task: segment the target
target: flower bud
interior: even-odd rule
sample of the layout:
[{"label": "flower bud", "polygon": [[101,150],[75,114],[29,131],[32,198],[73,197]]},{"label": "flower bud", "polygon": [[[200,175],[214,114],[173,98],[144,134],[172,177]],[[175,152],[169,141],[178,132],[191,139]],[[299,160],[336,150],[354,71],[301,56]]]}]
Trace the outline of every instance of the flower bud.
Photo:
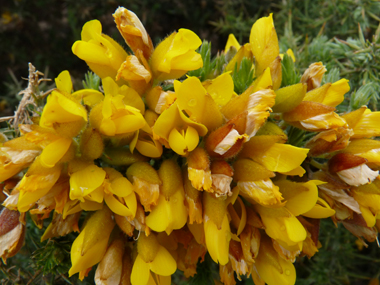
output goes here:
[{"label": "flower bud", "polygon": [[135,54],[139,50],[141,50],[146,60],[148,60],[153,52],[154,48],[151,40],[139,18],[131,11],[126,9],[120,6],[113,15],[119,31],[125,40],[125,41]]},{"label": "flower bud", "polygon": [[94,160],[98,158],[102,155],[104,147],[104,145],[103,140],[101,135],[97,130],[90,127],[83,132],[83,133],[81,137],[80,144],[80,149],[82,157],[89,160]]},{"label": "flower bud", "polygon": [[301,78],[301,83],[306,83],[307,85],[307,91],[313,90],[314,89],[320,87],[321,82],[324,74],[327,70],[323,64],[321,63],[323,62],[318,62],[316,63],[312,63],[305,71]]}]

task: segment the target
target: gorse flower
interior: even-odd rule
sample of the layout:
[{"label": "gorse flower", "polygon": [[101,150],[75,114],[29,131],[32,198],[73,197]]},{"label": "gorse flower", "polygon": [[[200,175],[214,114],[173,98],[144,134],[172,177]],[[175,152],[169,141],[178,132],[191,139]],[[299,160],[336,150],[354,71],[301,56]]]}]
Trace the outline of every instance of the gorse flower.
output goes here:
[{"label": "gorse flower", "polygon": [[[225,284],[235,284],[234,273],[240,281],[242,276],[251,277],[255,284],[286,285],[295,283],[296,275],[293,263],[299,255],[313,256],[318,250],[319,219],[331,217],[335,223],[341,222],[355,235],[374,242],[379,229],[380,207],[380,143],[371,137],[380,136],[378,124],[379,112],[373,112],[365,106],[346,114],[340,114],[335,110],[350,89],[347,79],[322,84],[326,69],[321,62],[311,64],[298,81],[284,87],[282,57],[272,15],[257,20],[252,27],[248,43],[240,45],[233,35],[229,36],[224,52],[217,55],[218,67],[205,61],[197,50],[203,43],[194,32],[183,28],[175,32],[155,46],[140,20],[132,11],[119,7],[113,15],[118,29],[132,53],[126,52],[121,45],[102,33],[101,23],[97,20],[87,22],[83,27],[80,40],[73,44],[72,51],[101,78],[102,88],[74,90],[69,71],[64,71],[55,79],[56,87],[48,96],[41,114],[34,114],[33,123],[20,125],[20,135],[0,145],[0,180],[7,195],[0,218],[9,224],[0,232],[1,256],[4,260],[19,251],[25,234],[24,217],[28,210],[41,223],[54,211],[52,220],[41,240],[62,236],[79,229],[80,216],[85,213],[86,217],[72,246],[70,276],[77,273],[82,281],[96,263],[95,284],[171,284],[171,276],[178,268],[187,277],[197,274],[197,263],[203,261],[207,252],[219,267],[220,280]],[[297,132],[308,132],[309,142],[298,143],[293,136]],[[295,61],[293,52],[289,49],[286,54]],[[211,68],[207,76],[197,74]]]}]

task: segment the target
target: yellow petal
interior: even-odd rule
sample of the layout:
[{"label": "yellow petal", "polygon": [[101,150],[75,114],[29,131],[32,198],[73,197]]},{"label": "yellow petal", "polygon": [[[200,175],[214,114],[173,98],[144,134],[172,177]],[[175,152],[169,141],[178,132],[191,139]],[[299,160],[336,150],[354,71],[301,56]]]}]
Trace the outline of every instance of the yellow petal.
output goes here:
[{"label": "yellow petal", "polygon": [[223,220],[221,230],[218,230],[217,226],[210,220],[206,220],[204,223],[204,228],[206,241],[206,245],[210,255],[215,262],[221,264],[219,265],[224,265],[228,263],[229,259],[229,244],[231,237],[230,227],[227,216],[226,214]]},{"label": "yellow petal", "polygon": [[224,106],[231,98],[234,93],[234,84],[231,76],[230,73],[223,73],[223,74],[212,80],[210,84],[209,85],[205,87],[207,91],[218,106]]},{"label": "yellow petal", "polygon": [[176,262],[170,253],[162,246],[160,246],[156,256],[152,262],[150,263],[150,267],[151,271],[155,273],[160,275],[167,276],[174,274],[177,268],[177,266]]},{"label": "yellow petal", "polygon": [[186,208],[184,204],[184,194],[183,190],[179,190],[167,200],[165,199],[164,195],[160,195],[157,205],[153,209],[149,215],[146,219],[146,225],[156,232],[161,232],[166,231],[169,235],[173,229],[179,229],[183,227],[186,223],[187,219],[187,212]]},{"label": "yellow petal", "polygon": [[256,71],[256,75],[260,75],[279,54],[279,48],[277,35],[274,27],[272,15],[271,13],[268,17],[261,18],[255,22],[251,29],[250,38],[249,40],[251,45],[252,51],[255,57],[257,64]]},{"label": "yellow petal", "polygon": [[237,50],[239,50],[240,46],[240,45],[235,36],[233,35],[235,34],[229,34],[226,45],[224,51],[225,54],[229,51],[231,47],[233,47]]},{"label": "yellow petal", "polygon": [[251,158],[255,161],[261,164],[271,171],[285,172],[290,171],[301,165],[301,164],[305,159],[309,149],[299,148],[291,145],[275,143],[271,148],[263,153],[257,155]]},{"label": "yellow petal", "polygon": [[344,99],[344,95],[350,90],[350,87],[347,79],[341,79],[334,83],[327,83],[320,87],[308,92],[304,98],[305,101],[312,101],[324,104],[325,105],[334,107],[341,103]]},{"label": "yellow petal", "polygon": [[[220,126],[223,121],[222,115],[216,103],[203,86],[199,79],[195,77],[189,77],[181,83],[176,82],[174,86],[177,97],[177,103],[180,110],[184,110],[191,120],[202,124],[211,130]],[[227,93],[231,92],[231,97],[233,90],[233,85],[232,78],[227,74],[214,83],[213,86],[220,88],[230,87],[230,89],[224,89]],[[228,85],[226,86],[221,86],[222,80]],[[223,96],[220,89],[218,90],[219,96]],[[216,90],[211,88],[210,91],[215,93]],[[218,93],[213,96],[218,96]]]},{"label": "yellow petal", "polygon": [[298,84],[287,86],[277,90],[276,91],[275,105],[272,108],[274,112],[286,112],[290,111],[300,104],[305,96],[306,95],[307,85],[302,83],[298,83]]},{"label": "yellow petal", "polygon": [[148,282],[150,274],[150,266],[149,264],[144,262],[140,255],[137,255],[135,262],[134,262],[131,274],[131,283],[134,285],[146,285]]},{"label": "yellow petal", "polygon": [[318,197],[318,190],[317,186],[321,183],[318,181],[312,180],[305,183],[298,183],[287,180],[280,180],[275,183],[279,188],[280,186],[280,191],[286,201],[286,205],[285,206],[293,215],[297,216],[306,212],[310,211],[315,205],[317,201]]},{"label": "yellow petal", "polygon": [[307,212],[303,213],[302,215],[306,217],[317,219],[320,219],[330,217],[334,215],[335,215],[335,210],[331,209],[329,205],[321,198],[318,197],[317,205],[316,203],[313,208]]},{"label": "yellow petal", "polygon": [[104,100],[104,94],[99,91],[91,89],[81,89],[83,90],[79,90],[71,94],[72,97],[77,100],[81,102],[83,101],[83,105],[84,104],[90,107],[94,107],[94,106]]},{"label": "yellow petal", "polygon": [[68,150],[71,145],[72,141],[72,139],[66,138],[61,138],[51,143],[47,146],[46,146],[42,152],[40,157],[41,161],[41,165],[49,168],[54,166],[64,155]]},{"label": "yellow petal", "polygon": [[95,165],[91,165],[79,171],[72,173],[70,179],[70,199],[75,200],[73,199],[78,199],[83,200],[83,196],[84,197],[89,194],[101,185],[105,179],[106,173],[103,169]]},{"label": "yellow petal", "polygon": [[[271,285],[294,285],[296,280],[296,272],[294,267],[292,263],[278,256],[276,252],[272,248],[271,254],[265,247],[261,246],[260,247],[259,253],[255,261],[255,266],[260,277],[264,280],[266,284]],[[274,257],[277,261],[277,264],[273,262]]]},{"label": "yellow petal", "polygon": [[305,229],[299,221],[288,209],[284,207],[280,208],[268,208],[257,204],[254,206],[260,215],[265,228],[266,233],[272,238],[283,242],[289,246],[292,246],[306,239],[307,234]]},{"label": "yellow petal", "polygon": [[274,185],[270,179],[264,179],[266,180],[250,181],[239,181],[237,185],[239,190],[239,193],[245,198],[252,203],[257,203],[268,206],[271,205],[277,205],[279,206],[283,204],[281,201],[283,199],[278,186]]},{"label": "yellow petal", "polygon": [[106,239],[100,239],[96,245],[92,247],[82,256],[82,248],[84,241],[85,233],[86,229],[83,229],[79,235],[74,241],[71,248],[71,260],[72,266],[69,271],[69,277],[76,273],[85,270],[90,267],[91,267],[101,261],[106,251],[108,242],[108,238]]},{"label": "yellow petal", "polygon": [[111,182],[111,189],[112,193],[120,197],[125,197],[133,193],[133,186],[129,180],[127,178],[123,177],[119,177]]},{"label": "yellow petal", "polygon": [[133,217],[135,214],[127,207],[116,198],[115,199],[114,195],[106,195],[105,194],[104,199],[107,205],[110,209],[113,212],[121,216],[124,216]]},{"label": "yellow petal", "polygon": [[60,93],[55,91],[53,91],[48,97],[47,102],[43,110],[40,121],[40,126],[45,127],[51,127],[55,123],[64,123],[82,120],[87,121],[87,112],[85,108],[81,105],[71,100]]},{"label": "yellow petal", "polygon": [[68,71],[66,70],[64,71],[62,71],[55,80],[56,85],[58,90],[64,93],[71,94],[73,87],[70,75]]}]

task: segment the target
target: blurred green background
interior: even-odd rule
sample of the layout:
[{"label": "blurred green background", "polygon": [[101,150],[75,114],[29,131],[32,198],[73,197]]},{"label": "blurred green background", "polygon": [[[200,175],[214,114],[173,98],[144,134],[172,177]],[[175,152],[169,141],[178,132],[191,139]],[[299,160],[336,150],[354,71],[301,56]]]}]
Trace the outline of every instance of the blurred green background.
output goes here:
[{"label": "blurred green background", "polygon": [[[46,0],[10,0],[0,3],[0,116],[12,115],[19,99],[17,93],[26,87],[27,81],[21,79],[28,77],[28,61],[53,80],[63,70],[68,70],[79,83],[88,69],[85,63],[72,54],[71,45],[80,38],[81,28],[86,21],[93,19],[101,20],[104,32],[126,47],[115,26],[112,14],[119,5],[136,12],[155,44],[173,31],[182,28],[188,28],[212,43],[213,54],[223,50],[229,33],[234,33],[241,44],[247,42],[252,24],[260,17],[273,13],[282,52],[291,47],[297,57],[296,65],[302,73],[312,62],[321,61],[326,65],[330,77],[344,77],[350,80],[351,90],[347,96],[347,102],[340,107],[342,112],[369,103],[372,109],[379,109],[378,96],[380,89],[380,39],[376,35],[380,20],[380,2],[373,0],[276,0],[261,1],[243,0],[187,0],[132,0],[128,1],[100,0],[93,1],[75,0],[50,1]],[[304,257],[296,260],[297,284],[369,284],[371,278],[380,276],[380,250],[375,243],[363,249],[354,242],[358,240],[340,225],[337,229],[330,220],[322,221],[320,239],[323,246],[311,261]],[[59,239],[48,244],[37,241],[42,232],[31,223],[28,226],[27,242],[21,254],[9,260],[7,266],[2,264],[0,269],[0,284],[7,284],[39,284],[79,284],[75,278],[67,279],[64,271],[71,265],[67,256],[68,244]],[[201,284],[207,274],[200,275],[192,280],[192,284]],[[182,284],[188,284],[179,275],[175,282]],[[207,270],[213,266],[204,264],[203,269]],[[244,284],[253,284],[248,279]]]}]

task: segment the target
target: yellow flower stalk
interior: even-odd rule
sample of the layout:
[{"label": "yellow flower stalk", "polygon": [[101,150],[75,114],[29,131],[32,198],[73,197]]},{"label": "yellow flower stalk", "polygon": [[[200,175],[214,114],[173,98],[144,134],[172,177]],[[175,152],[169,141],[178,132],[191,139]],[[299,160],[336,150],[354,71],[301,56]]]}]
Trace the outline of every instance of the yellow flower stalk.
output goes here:
[{"label": "yellow flower stalk", "polygon": [[179,31],[173,33],[160,43],[155,49],[150,59],[150,66],[155,80],[161,81],[171,79],[176,79],[184,75],[188,71],[197,69],[203,66],[203,62],[201,56],[195,51],[202,43],[198,36],[192,31],[185,29],[179,29]]},{"label": "yellow flower stalk", "polygon": [[148,236],[141,234],[137,243],[137,250],[138,254],[135,261],[132,269],[131,278],[131,285],[140,285],[150,284],[149,281],[151,274],[155,274],[165,276],[169,276],[174,273],[177,268],[176,262],[169,252],[161,245],[159,243],[155,234],[151,234]]},{"label": "yellow flower stalk", "polygon": [[[115,79],[118,71],[120,67],[127,57],[128,55],[118,43],[108,36],[102,33],[102,24],[97,20],[93,20],[88,22],[83,26],[81,34],[81,40],[75,42],[72,47],[72,52],[81,59],[86,61],[91,70],[97,74],[101,79],[108,77]],[[120,84],[125,83],[119,81]]]}]

